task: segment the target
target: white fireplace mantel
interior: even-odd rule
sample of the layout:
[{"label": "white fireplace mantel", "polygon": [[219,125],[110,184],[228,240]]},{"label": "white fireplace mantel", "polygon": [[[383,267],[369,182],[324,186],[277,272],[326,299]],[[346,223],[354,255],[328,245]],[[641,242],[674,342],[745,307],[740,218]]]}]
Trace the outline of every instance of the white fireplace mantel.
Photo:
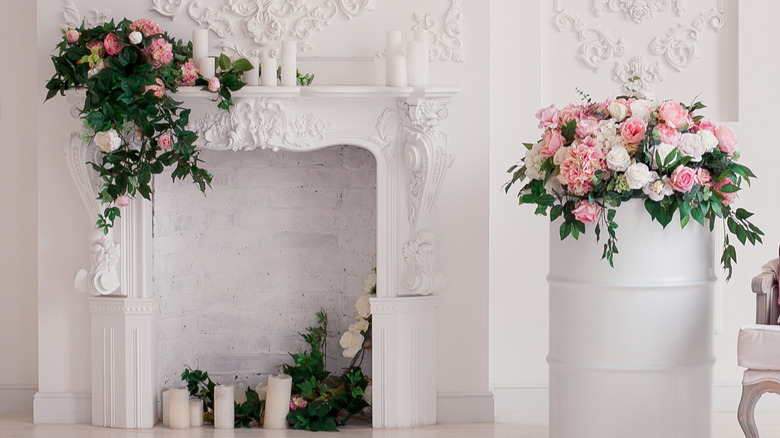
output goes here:
[{"label": "white fireplace mantel", "polygon": [[[380,86],[312,86],[308,87],[246,87],[234,94],[235,106],[227,113],[208,100],[211,94],[196,88],[181,88],[173,97],[191,108],[190,127],[200,135],[196,144],[205,149],[234,151],[260,148],[302,152],[343,144],[358,146],[371,151],[377,160],[377,297],[372,299],[374,369],[373,427],[402,427],[436,423],[436,334],[437,296],[447,283],[436,267],[435,205],[445,176],[453,160],[446,131],[446,121],[453,96],[460,92],[456,87],[393,88]],[[97,426],[130,428],[151,428],[157,420],[156,354],[157,304],[151,284],[152,215],[150,205],[139,198],[123,209],[121,220],[107,236],[97,231],[91,237],[91,266],[77,273],[76,288],[91,294],[92,336],[92,422]],[[102,209],[97,197],[99,180],[86,163],[99,154],[95,145],[85,145],[77,133],[72,135],[66,153],[69,168],[92,221]],[[72,104],[80,104],[81,93],[72,97]]]}]

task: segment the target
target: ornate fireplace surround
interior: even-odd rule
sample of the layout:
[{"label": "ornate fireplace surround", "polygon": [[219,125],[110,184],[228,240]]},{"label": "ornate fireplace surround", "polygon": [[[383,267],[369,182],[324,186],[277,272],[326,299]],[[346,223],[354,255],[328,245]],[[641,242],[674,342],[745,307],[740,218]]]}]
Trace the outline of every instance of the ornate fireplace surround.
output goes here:
[{"label": "ornate fireplace surround", "polygon": [[[176,97],[192,109],[191,127],[198,132],[201,148],[230,151],[261,149],[307,151],[345,143],[371,150],[377,161],[377,250],[378,294],[371,300],[373,319],[373,427],[382,428],[417,426],[436,423],[437,294],[444,289],[445,281],[435,264],[435,204],[446,174],[453,161],[445,128],[451,100],[460,90],[452,87],[396,88],[365,86],[316,86],[308,87],[250,87],[235,94],[236,106],[229,113],[216,109],[202,90],[181,88]],[[76,290],[88,291],[91,317],[92,424],[105,427],[150,428],[157,420],[158,382],[156,377],[158,304],[151,283],[152,205],[140,199],[124,209],[120,223],[107,236],[96,230],[91,236],[91,266],[76,275]],[[97,177],[85,163],[98,153],[95,145],[85,145],[74,132],[66,151],[68,165],[92,221],[101,207],[97,197]]]}]

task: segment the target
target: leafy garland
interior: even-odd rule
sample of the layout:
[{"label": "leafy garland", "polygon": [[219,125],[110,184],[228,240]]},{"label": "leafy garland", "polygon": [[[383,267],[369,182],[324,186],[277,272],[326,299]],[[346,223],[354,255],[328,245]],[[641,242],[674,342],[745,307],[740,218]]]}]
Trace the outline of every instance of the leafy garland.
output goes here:
[{"label": "leafy garland", "polygon": [[[204,422],[213,423],[214,419],[214,389],[216,385],[210,378],[207,372],[186,368],[180,377],[186,384],[191,396],[201,398],[204,402]],[[265,400],[261,400],[258,393],[254,389],[248,388],[245,393],[246,397],[246,401],[242,403],[234,403],[234,426],[240,428],[248,428],[260,425],[265,406]]]}]

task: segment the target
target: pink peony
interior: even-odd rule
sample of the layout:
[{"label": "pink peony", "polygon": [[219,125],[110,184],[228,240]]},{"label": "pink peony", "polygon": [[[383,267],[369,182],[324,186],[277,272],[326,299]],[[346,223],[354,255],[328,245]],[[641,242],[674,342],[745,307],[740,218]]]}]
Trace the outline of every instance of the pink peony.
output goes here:
[{"label": "pink peony", "polygon": [[577,121],[576,128],[576,134],[580,137],[584,138],[589,136],[598,131],[600,127],[599,123],[596,119],[590,118],[584,118]]},{"label": "pink peony", "polygon": [[170,150],[172,148],[173,142],[171,135],[168,133],[164,133],[158,137],[157,142],[158,148],[159,146],[161,150],[166,151]]},{"label": "pink peony", "polygon": [[294,396],[291,398],[290,405],[290,410],[293,411],[300,408],[304,408],[307,407],[308,403],[303,397],[299,396]]},{"label": "pink peony", "polygon": [[162,65],[171,63],[173,59],[172,46],[168,41],[163,38],[158,38],[153,40],[147,51],[149,58],[151,58],[154,68],[158,68]]},{"label": "pink peony", "polygon": [[711,187],[716,194],[723,198],[721,201],[722,205],[727,206],[735,200],[736,196],[736,192],[730,193],[721,192],[721,188],[725,185],[735,185],[730,178],[726,177],[721,182],[717,183],[713,183]]},{"label": "pink peony", "polygon": [[143,33],[146,38],[152,35],[161,34],[162,32],[159,26],[153,22],[147,19],[140,19],[135,21],[131,24],[130,28],[135,31],[139,31]]},{"label": "pink peony", "polygon": [[123,46],[120,45],[118,37],[113,33],[108,33],[104,39],[103,44],[106,51],[109,55],[114,56],[118,55],[123,50]]},{"label": "pink peony", "polygon": [[737,141],[732,129],[728,127],[724,126],[718,126],[715,131],[715,135],[718,141],[718,146],[720,150],[730,156],[734,154],[737,150]]},{"label": "pink peony", "polygon": [[555,129],[550,129],[545,132],[543,136],[540,151],[540,155],[545,158],[552,157],[565,142],[565,140],[561,132]]},{"label": "pink peony", "polygon": [[666,101],[659,107],[658,112],[659,117],[665,121],[669,125],[675,128],[679,128],[684,124],[689,123],[689,114],[687,110],[683,108],[679,102],[673,101]]},{"label": "pink peony", "polygon": [[593,189],[593,177],[596,171],[606,169],[606,155],[600,147],[583,142],[575,142],[566,152],[560,166],[559,181],[567,186],[570,192],[578,196],[583,196]]},{"label": "pink peony", "polygon": [[576,206],[576,207],[572,212],[577,220],[583,223],[590,223],[595,221],[598,213],[598,206],[591,204],[586,200],[581,200]]},{"label": "pink peony", "polygon": [[707,169],[703,168],[695,168],[695,183],[703,186],[708,184],[711,180],[711,174]]},{"label": "pink peony", "polygon": [[199,72],[192,61],[189,61],[182,65],[181,69],[182,73],[181,79],[181,85],[188,86],[193,86],[198,77]]},{"label": "pink peony", "polygon": [[579,119],[583,111],[582,107],[569,104],[560,111],[559,119],[560,123],[564,125],[568,123],[572,120]]},{"label": "pink peony", "polygon": [[696,172],[692,168],[685,166],[678,166],[671,175],[670,183],[674,189],[680,192],[685,193],[689,192],[695,184],[697,179]]},{"label": "pink peony", "polygon": [[159,98],[163,97],[165,91],[165,87],[163,81],[159,78],[156,79],[157,84],[155,85],[149,85],[145,87],[144,93],[145,93],[149,91],[153,91],[155,97]]},{"label": "pink peony", "polygon": [[665,123],[662,123],[657,125],[658,130],[660,138],[660,142],[675,146],[679,141],[681,137],[681,133],[675,128]]},{"label": "pink peony", "polygon": [[91,51],[95,49],[97,49],[97,53],[100,58],[104,57],[106,53],[104,47],[103,42],[99,40],[95,40],[90,42],[85,47]]},{"label": "pink peony", "polygon": [[549,107],[540,109],[536,114],[536,116],[540,121],[538,127],[542,129],[550,127],[557,127],[559,120],[559,115],[557,110],[554,105],[550,105]]},{"label": "pink peony", "polygon": [[716,128],[716,127],[713,123],[705,119],[701,119],[693,125],[690,130],[693,134],[703,130],[709,131],[714,133]]},{"label": "pink peony", "polygon": [[218,77],[211,77],[213,78],[209,79],[208,86],[208,90],[211,92],[218,92],[220,88],[221,85]]},{"label": "pink peony", "polygon": [[115,202],[116,206],[122,208],[128,206],[130,203],[130,198],[129,196],[125,194],[120,196],[116,198]]},{"label": "pink peony", "polygon": [[72,29],[68,29],[65,33],[65,38],[68,43],[72,44],[76,43],[79,39],[79,34],[77,30],[70,28]]},{"label": "pink peony", "polygon": [[620,129],[621,136],[628,144],[637,144],[644,139],[647,125],[647,123],[640,119],[633,117],[631,117],[621,124]]}]

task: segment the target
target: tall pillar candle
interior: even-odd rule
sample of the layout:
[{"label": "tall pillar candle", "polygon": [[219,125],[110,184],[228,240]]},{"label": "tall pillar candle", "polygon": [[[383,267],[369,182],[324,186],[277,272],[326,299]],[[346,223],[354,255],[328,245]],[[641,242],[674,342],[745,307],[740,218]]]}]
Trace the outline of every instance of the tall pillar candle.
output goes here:
[{"label": "tall pillar candle", "polygon": [[247,60],[251,63],[253,68],[243,73],[243,79],[246,84],[250,86],[255,86],[259,85],[259,81],[260,71],[259,69],[260,59],[256,57],[248,57]]},{"label": "tall pillar candle", "polygon": [[208,57],[208,29],[193,29],[192,44],[192,56],[193,62],[197,67],[201,59]]},{"label": "tall pillar candle", "polygon": [[204,410],[203,408],[204,404],[202,399],[198,398],[193,398],[189,400],[190,427],[202,427],[203,425]]},{"label": "tall pillar candle", "polygon": [[162,394],[162,422],[163,426],[169,426],[169,413],[170,403],[169,399],[170,393],[170,389],[165,389]]},{"label": "tall pillar candle", "polygon": [[230,429],[234,428],[234,385],[217,385],[214,389],[214,427],[217,429]]},{"label": "tall pillar candle", "polygon": [[407,81],[409,86],[416,87],[420,87],[424,86],[422,62],[422,43],[419,41],[409,41],[407,47]]},{"label": "tall pillar candle", "polygon": [[200,73],[204,78],[209,79],[215,76],[215,71],[216,67],[215,58],[211,57],[204,57],[206,58],[201,58],[197,66]]},{"label": "tall pillar candle", "polygon": [[264,57],[261,61],[261,75],[260,79],[261,85],[266,86],[277,86],[277,59],[269,57]]},{"label": "tall pillar candle", "polygon": [[281,86],[297,86],[297,42],[293,41],[283,41],[281,45]]},{"label": "tall pillar candle", "polygon": [[292,379],[289,375],[281,374],[278,376],[269,376],[266,399],[265,418],[263,428],[268,429],[285,429],[287,426],[286,418],[289,413],[292,383]]},{"label": "tall pillar candle", "polygon": [[430,31],[421,29],[414,32],[414,40],[420,42],[422,47],[421,50],[421,56],[422,78],[423,86],[427,86],[430,82],[429,74],[430,58]]},{"label": "tall pillar candle", "polygon": [[387,31],[385,57],[386,65],[386,86],[407,86],[406,58],[402,54],[403,35],[401,31]]},{"label": "tall pillar candle", "polygon": [[185,388],[173,388],[170,390],[169,401],[169,427],[172,429],[188,429],[190,426],[189,391]]}]

